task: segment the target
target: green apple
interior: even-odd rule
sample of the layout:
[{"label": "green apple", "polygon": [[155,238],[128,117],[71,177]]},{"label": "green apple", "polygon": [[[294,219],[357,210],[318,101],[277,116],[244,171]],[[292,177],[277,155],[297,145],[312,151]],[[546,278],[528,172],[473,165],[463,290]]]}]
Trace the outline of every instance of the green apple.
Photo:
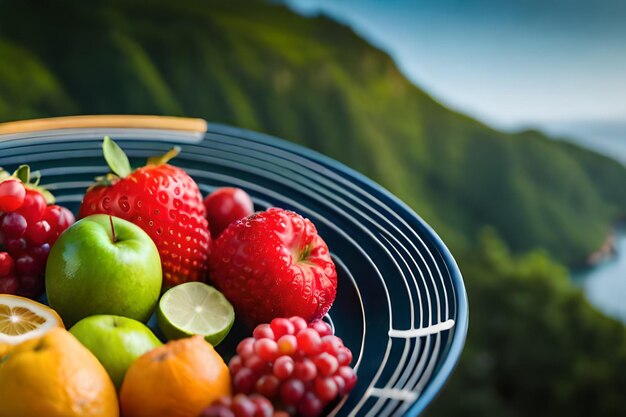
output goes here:
[{"label": "green apple", "polygon": [[118,391],[128,368],[138,357],[162,344],[146,325],[138,321],[123,317],[111,315],[97,315],[82,319],[69,330],[81,343],[95,355],[107,371]]},{"label": "green apple", "polygon": [[154,310],[160,294],[162,278],[161,262],[157,248],[149,236],[139,227],[125,220],[107,215],[93,215],[80,220],[63,232],[50,251],[46,267],[46,291],[49,303],[61,316],[68,327],[85,317],[100,314],[113,314],[146,322]]}]

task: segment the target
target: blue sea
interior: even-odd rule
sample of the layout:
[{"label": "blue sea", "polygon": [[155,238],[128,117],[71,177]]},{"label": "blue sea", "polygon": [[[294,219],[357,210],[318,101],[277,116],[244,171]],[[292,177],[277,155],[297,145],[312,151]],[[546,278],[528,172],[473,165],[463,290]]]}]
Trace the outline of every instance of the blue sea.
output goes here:
[{"label": "blue sea", "polygon": [[572,276],[573,282],[582,287],[591,303],[608,315],[618,319],[626,323],[626,227],[617,228],[615,245],[617,250],[617,255],[594,267],[584,270],[573,271]]},{"label": "blue sea", "polygon": [[[583,288],[590,302],[603,312],[626,323],[626,226],[617,228],[615,244],[617,251],[616,256],[603,262],[596,266],[582,271],[572,271],[572,280]],[[577,144],[608,156],[620,162],[626,166],[626,122],[614,121],[610,122],[591,122],[557,123],[544,126],[542,130],[556,137],[563,138]],[[626,192],[626,183],[622,192]]]}]

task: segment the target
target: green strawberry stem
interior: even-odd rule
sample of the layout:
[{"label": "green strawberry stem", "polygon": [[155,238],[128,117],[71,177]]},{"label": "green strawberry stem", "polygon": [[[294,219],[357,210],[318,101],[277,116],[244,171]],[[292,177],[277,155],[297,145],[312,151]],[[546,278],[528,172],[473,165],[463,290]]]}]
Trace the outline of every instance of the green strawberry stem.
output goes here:
[{"label": "green strawberry stem", "polygon": [[[119,145],[108,136],[105,135],[102,146],[104,157],[112,172],[120,178],[123,178],[131,174],[132,170],[129,160],[127,156]],[[157,166],[165,164],[175,157],[180,153],[180,147],[175,146],[163,155],[151,157],[147,160],[147,166]],[[113,178],[109,176],[96,178],[100,182],[112,182]]]}]

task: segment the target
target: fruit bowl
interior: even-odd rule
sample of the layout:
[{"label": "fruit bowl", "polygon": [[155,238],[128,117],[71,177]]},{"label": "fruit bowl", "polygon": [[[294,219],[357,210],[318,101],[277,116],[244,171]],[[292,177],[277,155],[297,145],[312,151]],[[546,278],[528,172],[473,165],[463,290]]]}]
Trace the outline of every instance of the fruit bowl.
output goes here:
[{"label": "fruit bowl", "polygon": [[[293,210],[311,219],[328,245],[337,267],[339,281],[336,301],[326,318],[353,353],[358,382],[351,394],[328,412],[333,416],[417,416],[433,400],[452,372],[461,354],[468,326],[468,306],[461,274],[450,252],[432,229],[404,203],[373,181],[337,162],[313,151],[269,136],[224,125],[206,124],[203,120],[142,116],[82,116],[0,124],[0,166],[12,170],[25,163],[40,171],[46,185],[57,197],[57,202],[76,212],[85,191],[95,177],[109,172],[100,150],[103,136],[111,136],[125,149],[133,165],[156,153],[166,152],[173,144],[181,147],[181,153],[173,163],[185,169],[196,181],[205,195],[217,187],[233,186],[245,189],[253,198],[257,211],[276,206]],[[234,352],[234,346],[248,331],[238,324],[218,349],[227,361]]]}]

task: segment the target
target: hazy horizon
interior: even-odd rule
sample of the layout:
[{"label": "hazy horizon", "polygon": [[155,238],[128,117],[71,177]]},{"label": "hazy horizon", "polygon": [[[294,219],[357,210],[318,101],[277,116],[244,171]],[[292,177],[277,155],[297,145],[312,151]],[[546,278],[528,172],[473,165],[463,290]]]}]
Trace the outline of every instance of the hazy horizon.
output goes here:
[{"label": "hazy horizon", "polygon": [[350,26],[358,33],[391,55],[408,78],[444,104],[501,129],[512,130],[533,127],[559,132],[559,127],[580,123],[624,126],[623,135],[626,140],[626,47],[626,3],[618,0],[602,0],[593,3],[580,0],[556,0],[548,3],[540,0],[518,0],[504,3],[492,0],[385,0],[285,0],[291,7],[303,14],[324,13]]}]

